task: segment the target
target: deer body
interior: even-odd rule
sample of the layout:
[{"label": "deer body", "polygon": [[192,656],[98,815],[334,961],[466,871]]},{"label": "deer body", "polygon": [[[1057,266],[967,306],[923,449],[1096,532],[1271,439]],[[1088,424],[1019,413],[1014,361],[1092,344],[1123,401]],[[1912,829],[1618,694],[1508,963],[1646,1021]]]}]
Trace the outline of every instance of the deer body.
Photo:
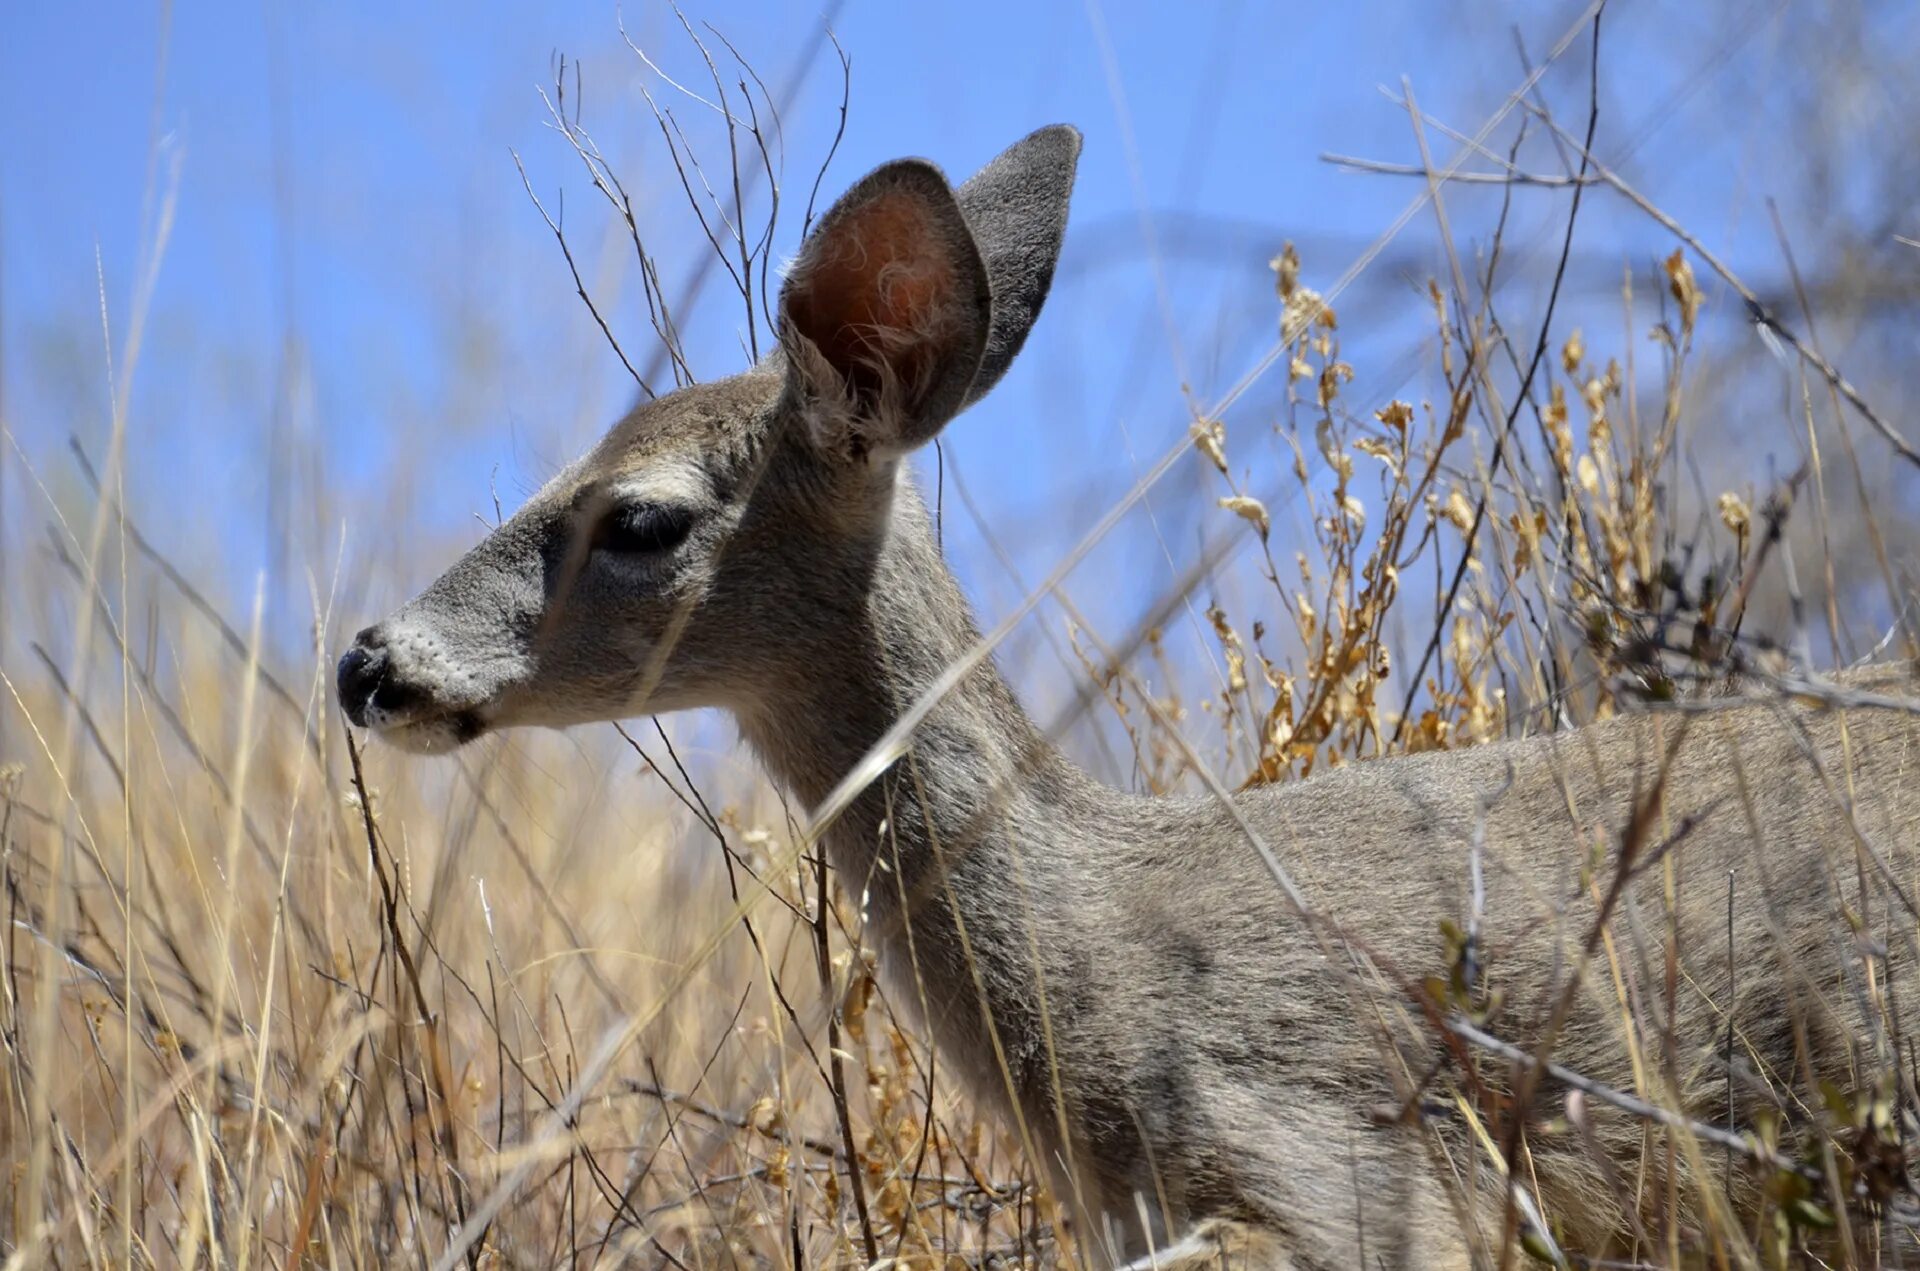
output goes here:
[{"label": "deer body", "polygon": [[[1834,782],[1849,772],[1861,791],[1859,831],[1910,861],[1920,823],[1920,733],[1908,718],[1877,712],[1838,717],[1750,708],[1698,720],[1631,718],[1474,750],[1372,762],[1239,797],[1238,809],[1293,870],[1322,924],[1294,912],[1234,819],[1211,795],[1163,799],[1127,795],[1090,779],[1043,739],[989,663],[961,684],[916,733],[913,754],[856,800],[825,839],[841,880],[862,892],[895,1000],[918,1003],[948,1059],[1017,1120],[1071,1202],[1120,1226],[1117,1246],[1139,1257],[1146,1233],[1128,1230],[1144,1197],[1158,1248],[1208,1214],[1283,1224],[1297,1265],[1469,1266],[1472,1247],[1430,1142],[1390,1117],[1439,1054],[1407,991],[1446,966],[1440,919],[1466,922],[1469,845],[1482,836],[1486,974],[1508,1001],[1542,1013],[1569,979],[1625,829],[1679,739],[1643,852],[1655,861],[1621,903],[1622,974],[1664,1003],[1666,916],[1659,848],[1671,839],[1683,986],[1674,999],[1682,1104],[1701,1120],[1724,1122],[1726,1010],[1736,1026],[1735,1097],[1743,1118],[1764,1105],[1757,1083],[1796,1087],[1795,1022],[1808,1033],[1819,1076],[1854,1089],[1882,1027],[1864,1014],[1829,1011],[1865,991],[1839,908],[1858,899],[1853,838],[1838,790],[1825,788],[1802,749],[1799,725]],[[867,601],[767,717],[743,717],[743,734],[778,780],[813,807],[979,637],[910,482],[902,479]],[[1552,1054],[1559,1063],[1624,1091],[1637,1088],[1612,977],[1602,960],[1590,972]],[[1555,1216],[1578,1223],[1584,1193],[1601,1185],[1582,1149],[1535,1146]],[[1483,1178],[1476,1200],[1481,1253],[1497,1261],[1499,1189]],[[1592,1118],[1629,1162],[1640,1147],[1640,1123],[1598,1108]],[[1365,972],[1331,958],[1321,931],[1336,926],[1364,945]],[[1885,669],[1852,680],[1899,686],[1904,673]],[[1448,1143],[1462,1159],[1477,1150],[1454,1125]],[[1736,900],[1731,964],[1726,921],[1729,879]],[[1489,1060],[1490,1082],[1506,1085],[1505,1063]]]},{"label": "deer body", "polygon": [[[1844,937],[1843,909],[1884,917],[1892,901],[1870,852],[1909,878],[1920,816],[1920,732],[1906,714],[1754,708],[1691,720],[1638,718],[1458,753],[1368,763],[1236,798],[1143,798],[1095,783],[1039,734],[988,661],[936,702],[909,748],[824,830],[837,875],[862,902],[895,998],[920,1008],[943,1056],[1001,1109],[1054,1176],[1096,1254],[1276,1267],[1432,1267],[1498,1263],[1509,1195],[1461,1106],[1443,1104],[1435,1077],[1463,1061],[1423,983],[1450,968],[1440,920],[1469,921],[1468,857],[1477,841],[1485,889],[1476,926],[1477,989],[1504,997],[1488,1028],[1531,1047],[1568,993],[1553,1060],[1606,1085],[1723,1121],[1730,1083],[1737,1116],[1819,1100],[1809,1078],[1853,1088],[1908,1021],[1882,1004],[1887,976],[1913,967],[1912,931],[1877,954]],[[692,706],[725,706],[775,779],[809,808],[820,804],[980,636],[900,458],[991,386],[1018,351],[1046,293],[1065,220],[1078,135],[1059,127],[1029,137],[955,193],[929,164],[891,163],[857,184],[809,237],[782,296],[782,353],[747,374],[645,405],[419,598],[358,638],[339,671],[347,713],[400,744],[432,752],[511,724],[561,725]],[[1605,1245],[1610,1232],[1580,1227],[1607,1173],[1574,1135],[1528,1131],[1529,1171],[1558,1230]],[[1587,1121],[1612,1165],[1641,1190],[1668,1167],[1636,1118],[1595,1107]],[[1622,842],[1633,841],[1640,867],[1610,907],[1605,941],[1589,941]],[[1282,894],[1248,830],[1296,875],[1308,912]],[[1675,1044],[1627,1034],[1622,996],[1638,1019],[1669,1019]],[[1511,1089],[1512,1064],[1474,1055],[1485,1088]],[[1566,1092],[1548,1081],[1540,1115],[1555,1116]],[[1659,813],[1626,830],[1657,789]]]}]

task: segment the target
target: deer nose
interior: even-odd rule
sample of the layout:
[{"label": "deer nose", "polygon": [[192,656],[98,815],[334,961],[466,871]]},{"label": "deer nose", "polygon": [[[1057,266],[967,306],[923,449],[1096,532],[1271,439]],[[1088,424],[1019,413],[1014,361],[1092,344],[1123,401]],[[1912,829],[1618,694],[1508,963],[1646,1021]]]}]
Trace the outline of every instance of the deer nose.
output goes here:
[{"label": "deer nose", "polygon": [[340,702],[348,717],[356,726],[365,727],[368,722],[368,710],[388,668],[388,657],[384,647],[369,643],[370,631],[361,633],[356,642],[340,659],[337,670],[337,689]]},{"label": "deer nose", "polygon": [[372,722],[387,722],[394,717],[404,715],[422,696],[396,677],[384,636],[378,628],[370,628],[359,633],[354,644],[340,659],[337,670],[337,689],[340,702],[348,717],[356,726],[365,727]]}]

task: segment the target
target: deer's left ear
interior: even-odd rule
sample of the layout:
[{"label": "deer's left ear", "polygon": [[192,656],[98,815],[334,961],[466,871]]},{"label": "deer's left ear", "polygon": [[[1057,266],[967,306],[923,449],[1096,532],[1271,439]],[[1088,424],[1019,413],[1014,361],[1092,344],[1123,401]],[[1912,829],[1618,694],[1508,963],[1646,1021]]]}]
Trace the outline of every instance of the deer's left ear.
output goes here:
[{"label": "deer's left ear", "polygon": [[949,184],[939,170],[922,160],[899,160],[872,171],[839,200],[808,237],[783,287],[780,303],[780,339],[788,361],[788,391],[812,427],[815,443],[841,453],[896,455],[928,442],[964,405],[985,351],[992,314],[991,287],[981,254]]}]

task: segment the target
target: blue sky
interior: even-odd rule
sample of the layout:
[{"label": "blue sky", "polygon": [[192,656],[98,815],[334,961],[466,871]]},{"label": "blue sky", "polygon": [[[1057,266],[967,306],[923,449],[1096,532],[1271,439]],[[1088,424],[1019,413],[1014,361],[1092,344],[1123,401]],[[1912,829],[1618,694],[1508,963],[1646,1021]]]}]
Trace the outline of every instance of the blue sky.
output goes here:
[{"label": "blue sky", "polygon": [[[156,195],[177,163],[177,211],[154,297],[127,433],[135,513],[216,585],[241,594],[267,569],[278,621],[304,625],[308,569],[325,581],[344,525],[349,608],[365,614],[417,587],[491,516],[494,487],[508,510],[622,410],[634,390],[583,307],[513,164],[516,151],[549,210],[564,196],[575,254],[634,360],[653,351],[631,266],[576,160],[549,127],[538,95],[561,52],[581,66],[585,122],[634,193],[671,293],[704,250],[639,89],[670,107],[712,165],[720,156],[717,118],[649,73],[621,39],[620,25],[678,81],[703,87],[705,72],[672,11],[661,5],[92,5],[13,0],[0,15],[0,352],[7,426],[55,489],[72,486],[62,447],[71,433],[99,451],[108,428],[97,259],[118,358]],[[1187,427],[1182,383],[1208,402],[1244,373],[1275,334],[1268,259],[1288,238],[1300,243],[1308,283],[1325,287],[1408,203],[1416,183],[1341,171],[1318,159],[1325,150],[1403,162],[1418,158],[1406,114],[1384,95],[1408,78],[1428,116],[1472,132],[1520,80],[1515,31],[1536,58],[1576,20],[1580,3],[1005,3],[912,5],[844,0],[833,28],[852,61],[851,110],[823,199],[887,157],[921,153],[960,177],[1036,125],[1066,119],[1087,133],[1074,219],[1054,299],[1024,359],[998,392],[950,431],[948,453],[1031,582]],[[1757,280],[1780,276],[1765,199],[1798,217],[1771,101],[1755,93],[1792,61],[1804,4],[1673,6],[1616,0],[1605,17],[1600,153]],[[1443,266],[1431,215],[1421,214],[1338,307],[1363,396],[1419,395],[1423,382],[1421,285]],[[1193,552],[1199,466],[1169,482],[1167,524],[1137,524],[1087,566],[1094,609],[1116,620]],[[1645,217],[1594,199],[1570,277],[1569,320],[1619,332],[1618,278],[1672,248]],[[823,19],[819,6],[694,2],[687,16],[718,28],[776,88],[797,73]],[[787,201],[801,202],[838,121],[839,66],[825,55],[782,120]],[[1545,292],[1566,196],[1533,192],[1516,204],[1512,312],[1530,322]],[[715,288],[689,317],[695,371],[709,379],[742,365],[739,305]],[[983,609],[1002,612],[1019,594],[958,517],[952,546]],[[1543,84],[1570,127],[1586,105],[1587,44],[1583,36]],[[1492,227],[1492,193],[1450,194],[1456,233],[1469,248]],[[13,470],[4,514],[14,535],[45,519]],[[1229,425],[1263,433],[1279,385],[1262,385]],[[1718,302],[1711,340],[1749,339],[1733,308]],[[1915,19],[1891,5],[1872,24],[1906,36]],[[792,254],[799,220],[787,217],[775,241],[779,260]],[[1537,140],[1526,162],[1553,171],[1559,160]],[[1831,197],[1871,200],[1864,177]]]}]

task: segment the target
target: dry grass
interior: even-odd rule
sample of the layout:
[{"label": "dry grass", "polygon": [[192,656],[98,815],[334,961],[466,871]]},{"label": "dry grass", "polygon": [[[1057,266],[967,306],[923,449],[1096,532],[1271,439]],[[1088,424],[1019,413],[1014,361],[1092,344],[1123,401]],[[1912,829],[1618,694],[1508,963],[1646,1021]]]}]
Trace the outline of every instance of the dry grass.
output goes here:
[{"label": "dry grass", "polygon": [[[4,666],[0,828],[7,928],[0,942],[0,1166],[7,1249],[68,1264],[379,1265],[545,1265],[624,1259],[675,1266],[1046,1266],[1068,1255],[1053,1204],[1001,1128],[984,1119],[876,986],[852,909],[796,832],[796,816],[743,767],[680,762],[687,748],[725,745],[699,728],[512,737],[434,764],[357,746],[330,703],[331,653],[356,624],[317,565],[311,649],[302,657],[269,647],[248,607],[219,600],[207,571],[159,556],[118,503],[80,493],[45,504],[56,546],[8,562],[11,587],[49,599],[41,644]],[[1807,345],[1799,430],[1808,468],[1775,491],[1724,490],[1683,471],[1694,393],[1689,357],[1704,322],[1701,254],[1683,249],[1626,285],[1659,290],[1666,317],[1612,349],[1552,318],[1523,337],[1496,310],[1499,227],[1489,257],[1453,262],[1429,290],[1435,378],[1427,401],[1354,400],[1337,318],[1290,247],[1274,261],[1285,410],[1258,425],[1193,420],[1194,459],[1217,471],[1217,518],[1239,517],[1259,549],[1228,604],[1208,609],[1225,675],[1200,691],[1150,628],[1114,650],[1079,630],[1077,647],[1145,786],[1187,788],[1189,741],[1251,784],[1296,780],[1328,766],[1571,725],[1692,689],[1731,664],[1768,667],[1774,646],[1737,633],[1756,595],[1778,591],[1801,620],[1774,633],[1789,647],[1823,625],[1838,648],[1884,643],[1838,600],[1808,614],[1778,548],[1807,520],[1889,538],[1857,476],[1889,452]],[[1888,556],[1824,556],[1822,594],[1903,613],[1911,590]],[[1818,1207],[1785,1187],[1770,1218],[1784,1259]],[[1272,425],[1292,471],[1240,462],[1248,430]],[[1311,537],[1288,543],[1259,490],[1278,480]],[[738,265],[749,323],[764,294],[765,262],[750,239]],[[567,131],[618,215],[623,195],[576,122]]]}]

